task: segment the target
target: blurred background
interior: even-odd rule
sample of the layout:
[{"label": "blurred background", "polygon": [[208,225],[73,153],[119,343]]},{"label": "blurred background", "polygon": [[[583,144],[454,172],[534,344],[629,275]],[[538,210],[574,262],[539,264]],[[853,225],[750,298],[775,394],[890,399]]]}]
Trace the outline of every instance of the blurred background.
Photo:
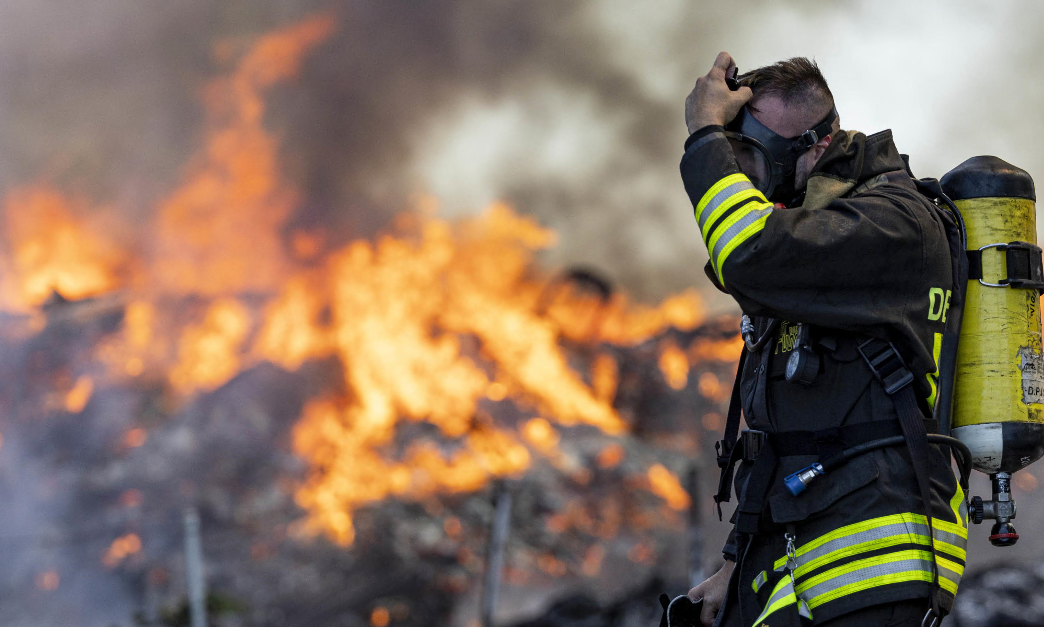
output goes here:
[{"label": "blurred background", "polygon": [[[869,133],[889,128],[918,176],[938,177],[970,156],[992,153],[1038,176],[1044,172],[1039,2],[735,1],[730,2],[588,0],[512,2],[299,0],[251,1],[11,0],[0,5],[0,503],[0,625],[188,625],[194,598],[216,625],[643,625],[657,622],[656,594],[679,594],[718,566],[726,527],[712,510],[713,442],[721,429],[739,349],[737,309],[702,276],[706,255],[676,170],[685,136],[681,103],[722,49],[745,70],[793,56],[814,56],[832,86],[843,127]],[[1015,475],[1022,540],[1016,549],[994,549],[972,528],[967,619],[980,621],[987,602],[1015,589],[1029,608],[1005,624],[1042,625],[1040,522],[1039,467]],[[975,493],[989,493],[986,478],[976,476]]]}]

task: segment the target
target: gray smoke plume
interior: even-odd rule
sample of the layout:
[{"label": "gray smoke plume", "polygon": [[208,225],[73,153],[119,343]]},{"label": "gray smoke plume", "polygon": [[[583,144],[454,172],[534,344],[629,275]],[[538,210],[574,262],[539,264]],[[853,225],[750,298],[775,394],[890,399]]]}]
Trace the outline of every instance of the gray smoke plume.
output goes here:
[{"label": "gray smoke plume", "polygon": [[646,300],[695,285],[707,287],[699,268],[705,258],[676,169],[685,134],[681,105],[696,77],[706,71],[718,50],[727,50],[747,69],[799,54],[816,58],[831,83],[845,127],[871,132],[890,127],[919,176],[939,176],[969,156],[992,153],[1037,173],[1041,60],[1035,46],[1043,11],[1035,2],[921,2],[880,1],[767,3],[755,0],[721,3],[662,0],[653,4],[608,0],[509,2],[308,0],[280,2],[182,0],[153,7],[126,0],[32,2],[19,0],[0,6],[0,142],[0,181],[6,187],[44,178],[108,203],[116,202],[135,218],[146,217],[155,200],[173,187],[199,138],[202,115],[197,89],[222,65],[211,50],[214,41],[238,42],[316,11],[331,10],[338,16],[339,32],[311,55],[298,81],[280,88],[269,113],[270,126],[281,135],[285,168],[306,199],[296,222],[325,225],[335,241],[371,235],[416,192],[437,195],[447,216],[475,213],[494,199],[506,200],[560,232],[560,246],[546,256],[547,263],[591,265]]}]

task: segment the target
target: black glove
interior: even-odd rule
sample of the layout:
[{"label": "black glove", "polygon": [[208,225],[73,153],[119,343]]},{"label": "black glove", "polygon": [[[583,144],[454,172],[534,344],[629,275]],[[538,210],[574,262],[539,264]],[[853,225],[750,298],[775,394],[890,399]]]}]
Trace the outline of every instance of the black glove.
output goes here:
[{"label": "black glove", "polygon": [[659,598],[663,611],[659,627],[702,627],[700,616],[703,602],[702,598],[694,602],[686,595],[676,597],[673,601],[669,601],[669,597],[665,594],[661,594]]}]

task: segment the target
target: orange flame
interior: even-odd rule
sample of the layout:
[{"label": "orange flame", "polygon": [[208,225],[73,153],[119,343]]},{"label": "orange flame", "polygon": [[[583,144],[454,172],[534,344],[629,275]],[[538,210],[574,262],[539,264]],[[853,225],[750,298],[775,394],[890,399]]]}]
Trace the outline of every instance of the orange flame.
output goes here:
[{"label": "orange flame", "polygon": [[141,551],[142,545],[140,538],[135,533],[129,533],[114,540],[102,558],[102,563],[109,568],[113,568],[117,566],[128,557]]},{"label": "orange flame", "polygon": [[59,193],[42,187],[26,187],[9,192],[5,200],[2,239],[0,243],[0,306],[7,310],[25,312],[42,304],[55,292],[70,301],[114,290],[120,283],[120,267],[125,263],[125,257],[118,247],[78,216],[87,212]]},{"label": "orange flame", "polygon": [[38,574],[35,579],[35,584],[38,589],[50,592],[58,589],[60,581],[58,571],[50,570]]},{"label": "orange flame", "polygon": [[681,390],[685,388],[688,382],[689,366],[689,361],[687,355],[675,344],[669,343],[663,349],[660,355],[659,362],[660,369],[665,379],[672,388],[676,390]]},{"label": "orange flame", "polygon": [[690,505],[691,499],[687,491],[681,485],[677,477],[661,464],[656,464],[649,468],[647,475],[652,492],[664,499],[670,508],[679,511],[687,509]]},{"label": "orange flame", "polygon": [[85,408],[93,393],[94,389],[94,384],[92,378],[85,376],[81,376],[77,380],[72,389],[66,394],[65,401],[65,409],[69,412],[74,414],[79,413]]},{"label": "orange flame", "polygon": [[[534,263],[538,252],[555,244],[556,234],[498,202],[477,216],[452,223],[436,218],[433,199],[422,198],[383,236],[329,251],[322,232],[287,232],[287,221],[298,205],[298,194],[282,179],[277,141],[264,129],[265,94],[274,84],[296,75],[304,54],[332,32],[333,20],[319,16],[260,38],[229,74],[208,84],[206,139],[177,188],[156,208],[154,253],[140,268],[128,262],[133,256],[80,217],[85,212],[56,192],[32,188],[9,194],[5,208],[8,229],[0,238],[0,308],[33,312],[55,291],[69,300],[120,291],[125,307],[121,329],[96,351],[110,378],[164,381],[179,399],[216,389],[263,360],[293,371],[314,359],[338,360],[344,374],[339,393],[309,400],[293,432],[293,449],[310,463],[311,473],[294,495],[309,517],[303,527],[349,545],[354,539],[353,512],[388,497],[423,499],[435,494],[477,490],[493,479],[525,473],[536,454],[558,462],[557,446],[565,428],[592,426],[611,436],[625,433],[628,426],[613,407],[620,375],[615,358],[597,345],[635,346],[670,328],[693,329],[705,319],[702,302],[691,289],[656,306],[633,304],[624,295],[590,294],[555,282]],[[735,343],[707,342],[687,353],[671,344],[660,355],[664,377],[675,388],[684,387],[693,362],[722,357]],[[602,539],[614,535],[624,519],[618,506],[607,502],[597,516],[579,515],[568,519]],[[658,464],[649,470],[648,485],[674,509],[687,507],[687,496],[671,473]],[[400,423],[425,421],[439,430],[441,441],[417,440],[401,448],[391,446]],[[561,344],[563,338],[592,348],[590,380],[573,369]],[[102,378],[81,377],[63,400],[68,411],[81,411]],[[141,549],[140,539],[130,533],[113,543],[103,561],[114,566]],[[517,426],[500,424],[490,416],[499,403],[511,403],[531,418]],[[598,465],[607,469],[622,462],[625,450],[616,444],[598,454]],[[135,427],[119,443],[126,448],[145,444],[147,432]],[[579,484],[591,480],[589,470],[562,466]],[[565,564],[547,555],[546,572],[564,572]],[[717,395],[705,373],[700,379],[701,393]]]}]

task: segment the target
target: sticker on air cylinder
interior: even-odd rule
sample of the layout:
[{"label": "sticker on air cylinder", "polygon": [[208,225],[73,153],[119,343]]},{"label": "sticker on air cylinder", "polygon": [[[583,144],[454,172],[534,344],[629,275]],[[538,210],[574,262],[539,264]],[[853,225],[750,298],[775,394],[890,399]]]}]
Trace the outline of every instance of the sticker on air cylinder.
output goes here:
[{"label": "sticker on air cylinder", "polygon": [[1020,362],[1019,367],[1022,372],[1022,387],[1023,395],[1022,402],[1027,405],[1044,403],[1044,360],[1041,353],[1031,347],[1024,346],[1019,349]]}]

